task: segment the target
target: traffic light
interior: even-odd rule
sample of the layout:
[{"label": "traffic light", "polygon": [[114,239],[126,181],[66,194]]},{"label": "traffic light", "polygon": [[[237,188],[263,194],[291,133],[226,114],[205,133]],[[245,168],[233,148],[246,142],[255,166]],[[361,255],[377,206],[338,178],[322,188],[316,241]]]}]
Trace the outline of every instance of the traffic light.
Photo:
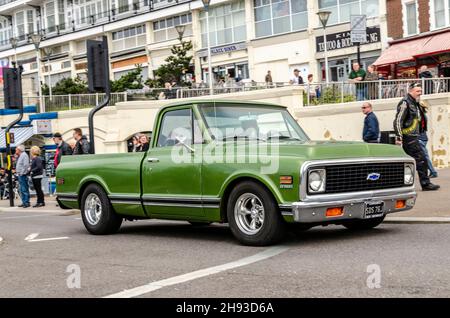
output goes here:
[{"label": "traffic light", "polygon": [[87,40],[87,55],[88,77],[88,87],[91,92],[105,91],[109,90],[109,70],[108,49],[107,40],[105,36],[104,36],[102,41],[91,40]]},{"label": "traffic light", "polygon": [[4,104],[6,109],[18,109],[23,108],[22,92],[21,79],[21,70],[17,68],[3,68],[3,72],[4,88],[3,86],[4,94]]}]

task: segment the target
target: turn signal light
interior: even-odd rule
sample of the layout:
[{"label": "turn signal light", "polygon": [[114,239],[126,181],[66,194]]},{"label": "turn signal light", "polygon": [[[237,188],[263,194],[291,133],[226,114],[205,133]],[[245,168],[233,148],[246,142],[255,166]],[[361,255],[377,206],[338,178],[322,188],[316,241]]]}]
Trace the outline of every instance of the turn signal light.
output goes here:
[{"label": "turn signal light", "polygon": [[333,217],[342,216],[343,214],[343,207],[336,207],[332,208],[327,208],[326,213],[326,217]]},{"label": "turn signal light", "polygon": [[406,200],[397,200],[396,203],[396,207],[395,205],[396,209],[398,209],[405,208],[406,206]]}]

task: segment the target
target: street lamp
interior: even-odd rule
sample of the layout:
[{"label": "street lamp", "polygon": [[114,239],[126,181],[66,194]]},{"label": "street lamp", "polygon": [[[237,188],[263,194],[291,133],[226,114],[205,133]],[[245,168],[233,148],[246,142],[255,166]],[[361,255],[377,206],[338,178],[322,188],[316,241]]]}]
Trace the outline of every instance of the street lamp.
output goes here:
[{"label": "street lamp", "polygon": [[17,67],[18,67],[17,58],[17,54],[16,50],[18,42],[18,39],[13,37],[11,39],[10,37],[10,41],[9,39],[11,45],[14,50],[14,60]]},{"label": "street lamp", "polygon": [[39,48],[40,43],[42,39],[42,35],[38,33],[36,33],[31,35],[31,40],[35,47],[37,60],[38,76],[38,88],[39,94],[40,112],[43,113],[45,112],[45,108],[44,106],[42,93],[41,80],[41,67],[40,62],[41,56]]},{"label": "street lamp", "polygon": [[328,63],[327,48],[326,31],[326,27],[329,17],[331,13],[330,11],[318,11],[317,14],[321,23],[323,27],[324,45],[324,49],[325,69],[325,74],[326,82],[328,85],[329,80],[328,71]]},{"label": "street lamp", "polygon": [[51,71],[50,56],[52,55],[53,51],[51,47],[47,47],[43,49],[44,51],[44,53],[47,59],[47,63],[49,80],[49,85],[48,83],[49,91],[49,100],[52,101],[52,88]]},{"label": "street lamp", "polygon": [[207,42],[207,48],[208,64],[209,84],[210,91],[210,95],[213,95],[213,75],[211,63],[211,49],[210,44],[209,23],[209,8],[210,0],[202,0],[203,5],[206,12],[206,22]]},{"label": "street lamp", "polygon": [[185,25],[179,25],[175,26],[175,28],[179,36],[180,43],[181,41],[182,43],[182,39],[185,31]]}]

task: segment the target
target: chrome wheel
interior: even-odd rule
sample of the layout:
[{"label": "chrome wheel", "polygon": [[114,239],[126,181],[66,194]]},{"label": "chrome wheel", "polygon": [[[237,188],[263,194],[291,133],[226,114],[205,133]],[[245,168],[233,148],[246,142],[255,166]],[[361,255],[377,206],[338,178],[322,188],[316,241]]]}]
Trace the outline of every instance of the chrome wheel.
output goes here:
[{"label": "chrome wheel", "polygon": [[255,195],[251,193],[246,193],[241,195],[236,202],[234,209],[234,215],[238,228],[244,233],[248,235],[254,235],[258,233],[261,229],[264,223],[265,212],[264,207],[260,199]]},{"label": "chrome wheel", "polygon": [[102,204],[100,199],[97,194],[93,193],[92,193],[87,196],[87,197],[85,201],[84,210],[85,217],[89,224],[94,225],[95,225],[100,221],[102,212]]}]

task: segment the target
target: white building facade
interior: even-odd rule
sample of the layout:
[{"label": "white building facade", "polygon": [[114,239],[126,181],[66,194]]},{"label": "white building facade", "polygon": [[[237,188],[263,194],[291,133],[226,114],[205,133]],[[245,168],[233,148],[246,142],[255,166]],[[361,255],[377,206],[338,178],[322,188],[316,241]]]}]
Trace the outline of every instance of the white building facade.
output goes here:
[{"label": "white building facade", "polygon": [[[206,19],[202,1],[167,0],[0,0],[0,67],[9,66],[16,54],[18,62],[24,66],[24,78],[31,82],[29,94],[36,93],[38,84],[35,46],[29,40],[30,35],[38,32],[42,34],[41,50],[42,82],[49,83],[49,70],[53,85],[62,78],[80,76],[86,79],[86,40],[107,36],[110,52],[110,79],[117,79],[140,64],[143,68],[143,78],[153,77],[153,70],[159,67],[170,54],[170,48],[179,42],[175,25],[186,25],[183,40],[191,40],[193,44],[193,68],[196,82],[206,82],[210,72],[208,68],[206,35]],[[350,41],[350,15],[367,15],[368,36],[366,43],[361,44],[361,60],[364,68],[373,63],[387,42],[386,0],[212,0],[210,6],[210,30],[212,70],[215,80],[226,77],[264,82],[266,72],[271,70],[273,82],[288,82],[295,68],[299,68],[305,81],[308,74],[313,74],[315,82],[324,80],[323,30],[316,14],[320,9],[332,12],[326,29],[330,80],[337,81],[346,80],[352,63],[356,58],[356,48]],[[11,47],[10,40],[13,36],[19,40],[16,50]]]}]

